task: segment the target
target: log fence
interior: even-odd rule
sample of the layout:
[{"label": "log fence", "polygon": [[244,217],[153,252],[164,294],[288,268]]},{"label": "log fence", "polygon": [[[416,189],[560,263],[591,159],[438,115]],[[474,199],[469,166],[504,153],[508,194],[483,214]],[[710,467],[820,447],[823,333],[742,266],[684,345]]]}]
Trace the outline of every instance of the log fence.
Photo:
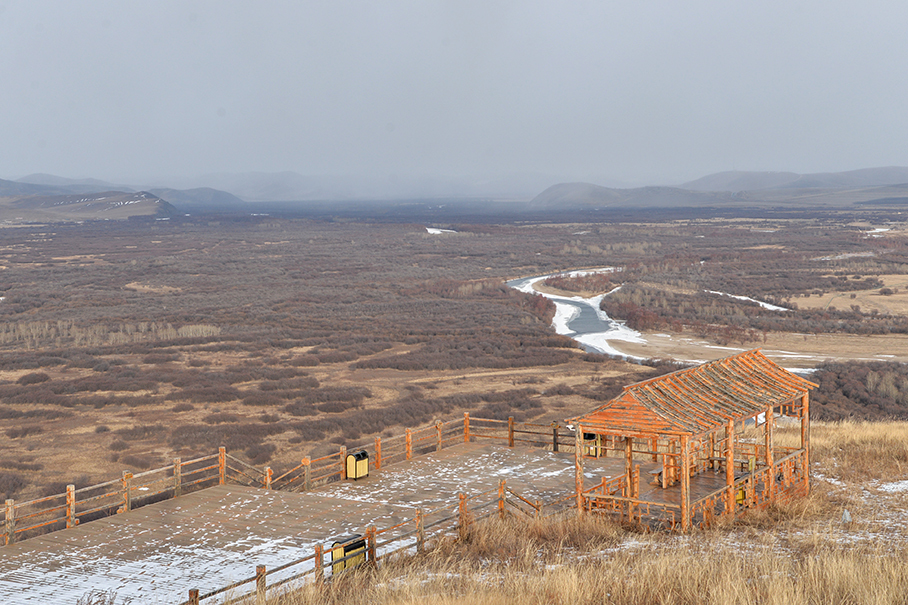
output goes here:
[{"label": "log fence", "polygon": [[[80,523],[111,515],[215,485],[228,483],[277,490],[306,491],[328,483],[345,479],[345,446],[340,446],[337,452],[317,458],[303,458],[300,464],[275,477],[271,467],[257,468],[219,448],[217,453],[188,460],[175,458],[170,465],[137,473],[126,471],[117,479],[85,487],[67,486],[66,492],[20,502],[7,499],[0,534],[0,544],[8,545],[49,531],[73,527]],[[360,448],[368,451],[372,467],[376,470],[466,442],[482,439],[499,441],[510,445],[534,445],[564,451],[573,449],[573,432],[554,423],[548,425],[471,417],[465,413],[463,420],[446,421],[411,429],[391,437],[376,437],[373,445]]]},{"label": "log fence", "polygon": [[[203,593],[200,589],[188,590],[188,599],[179,605],[198,605],[203,601],[225,594],[237,602],[265,603],[270,591],[287,587],[292,583],[317,582],[329,581],[346,570],[339,564],[351,561],[361,561],[364,553],[360,551],[337,557],[325,555],[365,540],[365,564],[374,565],[397,555],[424,553],[445,536],[456,534],[465,535],[474,522],[494,516],[515,515],[528,519],[535,518],[542,507],[538,502],[533,502],[511,489],[502,481],[498,487],[471,495],[460,493],[444,505],[429,511],[417,510],[413,517],[395,525],[379,529],[372,525],[364,529],[361,535],[340,543],[318,543],[311,546],[312,553],[270,569],[257,565],[253,574],[230,584]],[[518,507],[510,496],[522,505]],[[269,582],[275,576],[282,577]],[[246,592],[236,590],[245,588]]]}]

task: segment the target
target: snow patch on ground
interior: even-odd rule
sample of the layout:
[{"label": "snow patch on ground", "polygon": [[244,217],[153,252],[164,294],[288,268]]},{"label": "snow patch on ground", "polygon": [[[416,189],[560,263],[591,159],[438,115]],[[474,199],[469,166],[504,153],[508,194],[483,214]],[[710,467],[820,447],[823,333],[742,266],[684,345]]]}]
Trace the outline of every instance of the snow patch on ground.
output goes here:
[{"label": "snow patch on ground", "polygon": [[766,309],[776,311],[789,311],[789,309],[760,301],[749,297],[734,295],[717,291],[705,290],[705,292],[717,295],[725,296],[740,300],[753,302]]},{"label": "snow patch on ground", "polygon": [[426,231],[430,234],[437,234],[454,233],[458,233],[453,230],[436,228],[426,227]]}]

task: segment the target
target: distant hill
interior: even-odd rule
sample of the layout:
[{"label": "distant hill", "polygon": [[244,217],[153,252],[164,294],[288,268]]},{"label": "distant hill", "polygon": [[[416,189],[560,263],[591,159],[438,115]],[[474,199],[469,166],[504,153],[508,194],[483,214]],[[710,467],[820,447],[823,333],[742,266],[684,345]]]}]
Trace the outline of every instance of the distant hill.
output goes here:
[{"label": "distant hill", "polygon": [[150,216],[164,218],[176,215],[178,211],[169,203],[148,192],[125,192],[112,191],[90,194],[38,195],[0,198],[0,220],[10,224],[78,221],[91,220],[115,220],[138,216]]},{"label": "distant hill", "polygon": [[825,189],[876,187],[908,183],[908,167],[880,167],[833,173],[800,174],[788,172],[752,172],[732,171],[716,173],[682,184],[679,188],[696,191],[728,191],[732,192],[787,188],[792,189],[803,189],[808,188]]},{"label": "distant hill", "polygon": [[36,173],[17,179],[16,182],[30,184],[52,187],[58,190],[74,193],[91,193],[109,191],[135,192],[135,190],[125,185],[115,184],[91,178],[85,179],[72,179],[44,173]]},{"label": "distant hill", "polygon": [[185,212],[214,212],[225,211],[248,210],[250,205],[246,202],[233,194],[215,189],[204,187],[184,190],[163,188],[159,189],[150,189],[149,193],[169,202]]},{"label": "distant hill", "polygon": [[587,183],[562,183],[551,186],[531,200],[529,206],[534,209],[549,209],[583,207],[670,207],[698,206],[724,204],[728,202],[727,196],[708,192],[697,192],[671,187],[646,187],[630,189],[614,189]]}]

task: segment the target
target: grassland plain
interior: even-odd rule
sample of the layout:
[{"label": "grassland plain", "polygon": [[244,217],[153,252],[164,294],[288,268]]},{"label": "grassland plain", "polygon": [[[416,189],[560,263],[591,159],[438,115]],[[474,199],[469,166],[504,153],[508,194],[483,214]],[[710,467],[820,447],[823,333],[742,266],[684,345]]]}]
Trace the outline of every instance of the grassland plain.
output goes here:
[{"label": "grassland plain", "polygon": [[[684,220],[655,223],[495,225],[446,224],[454,233],[429,234],[423,225],[279,219],[268,217],[174,218],[169,221],[140,220],[0,229],[0,417],[4,438],[0,443],[0,495],[19,499],[117,477],[122,469],[137,471],[224,446],[251,463],[283,469],[298,464],[300,458],[371,440],[374,436],[462,413],[548,422],[580,413],[616,394],[621,385],[674,368],[670,364],[646,366],[586,354],[550,328],[553,310],[548,300],[506,288],[504,279],[594,266],[619,266],[614,283],[654,285],[679,292],[721,291],[782,304],[820,297],[815,292],[850,292],[861,295],[908,272],[908,251],[903,224],[889,223],[885,232],[838,217],[805,219]],[[797,309],[790,313],[814,331],[802,333],[785,323],[735,347],[755,347],[765,339],[795,353],[864,358],[867,351],[837,339],[854,338],[891,356],[901,344],[905,317],[896,313]],[[904,414],[908,385],[899,379],[875,381],[868,398],[876,417]],[[678,321],[679,332],[656,332],[675,344],[691,337],[708,344],[713,358],[729,353],[719,341],[729,335]],[[779,319],[771,314],[753,315],[750,303],[729,298],[703,306],[722,311],[710,325],[736,327],[735,320]],[[863,413],[848,394],[837,400],[834,418]],[[872,338],[838,330],[840,324],[873,326]],[[651,311],[669,318],[681,310],[656,305]],[[644,356],[663,357],[673,350],[651,346]]]},{"label": "grassland plain", "polygon": [[[908,600],[908,422],[818,423],[813,425],[812,490],[809,498],[749,514],[738,521],[684,535],[645,532],[596,516],[571,516],[548,521],[530,521],[511,518],[477,523],[466,536],[444,540],[425,557],[402,557],[377,567],[346,573],[326,585],[307,585],[268,599],[275,605],[364,602],[387,605],[433,602],[454,604],[495,603],[584,604],[601,603],[632,605],[658,603],[761,604],[844,603],[901,604]],[[780,427],[779,438],[795,443],[796,429]],[[842,522],[845,509],[852,521]]]}]

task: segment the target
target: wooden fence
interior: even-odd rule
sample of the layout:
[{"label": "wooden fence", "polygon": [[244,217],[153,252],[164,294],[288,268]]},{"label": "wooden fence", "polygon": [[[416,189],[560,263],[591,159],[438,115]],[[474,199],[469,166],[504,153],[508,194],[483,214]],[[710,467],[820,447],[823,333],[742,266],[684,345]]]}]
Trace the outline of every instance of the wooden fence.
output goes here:
[{"label": "wooden fence", "polygon": [[[271,467],[259,469],[227,453],[223,447],[215,454],[186,461],[176,458],[171,465],[138,473],[124,471],[119,479],[81,488],[69,484],[65,492],[22,502],[5,500],[5,519],[0,536],[4,545],[97,519],[215,485],[229,483],[277,490],[306,491],[325,483],[346,479],[346,447],[340,445],[338,452],[315,459],[303,458],[300,464],[274,478]],[[387,438],[376,437],[374,443],[359,449],[367,451],[373,467],[378,470],[388,465],[410,460],[415,457],[473,440],[483,439],[496,440],[509,445],[532,445],[573,450],[574,442],[573,433],[555,423],[546,425],[470,417],[467,412],[462,420],[442,422],[413,429],[407,428],[403,434]]]},{"label": "wooden fence", "polygon": [[[199,589],[189,590],[188,597],[181,605],[198,605],[201,601],[222,595],[238,600],[255,598],[257,603],[264,603],[270,591],[306,581],[323,582],[357,564],[375,565],[391,556],[407,553],[422,554],[436,544],[443,536],[453,534],[465,535],[472,523],[496,515],[500,518],[510,515],[530,519],[542,517],[542,502],[529,500],[507,486],[505,480],[501,480],[498,487],[468,496],[462,492],[442,506],[429,511],[417,510],[412,519],[381,529],[372,526],[362,529],[361,535],[345,542],[319,543],[312,546],[312,553],[269,570],[264,566],[257,566],[254,574],[231,584],[202,593]],[[357,547],[360,541],[364,547],[345,555],[347,547]],[[281,576],[269,583],[268,577]]]}]

